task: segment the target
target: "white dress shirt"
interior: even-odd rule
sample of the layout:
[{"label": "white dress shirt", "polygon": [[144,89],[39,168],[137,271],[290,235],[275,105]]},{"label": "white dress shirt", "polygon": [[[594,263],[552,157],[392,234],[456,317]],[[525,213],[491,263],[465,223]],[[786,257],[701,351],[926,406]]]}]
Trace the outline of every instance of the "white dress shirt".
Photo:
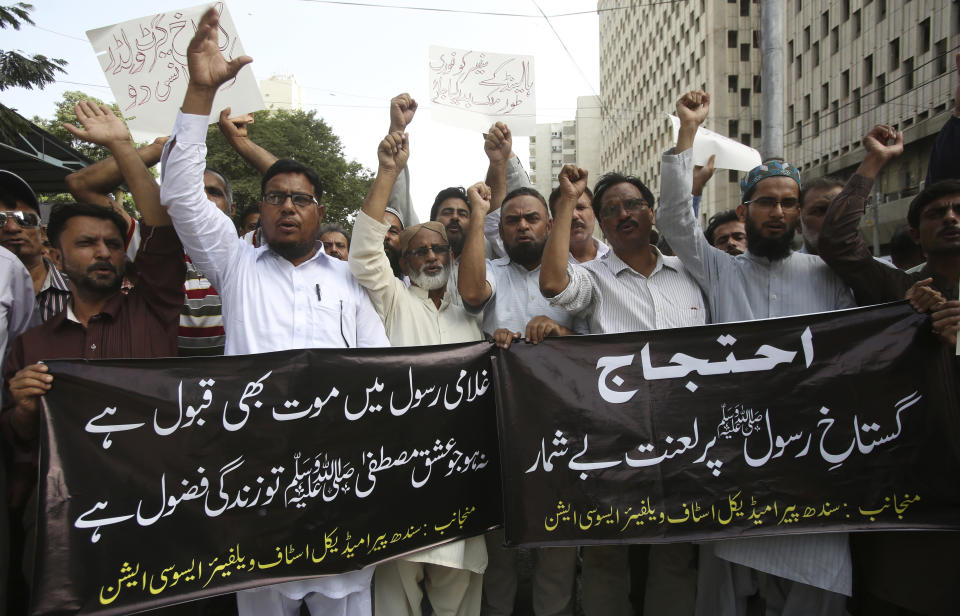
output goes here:
[{"label": "white dress shirt", "polygon": [[161,202],[165,205],[188,255],[211,282],[222,298],[224,327],[226,331],[225,355],[247,354],[300,348],[389,347],[383,326],[366,294],[350,273],[346,263],[325,254],[319,241],[316,255],[296,267],[267,246],[254,247],[237,236],[234,224],[228,216],[210,204],[203,190],[203,173],[205,169],[207,117],[179,113],[170,139],[165,146],[162,159],[163,171]]},{"label": "white dress shirt", "polygon": [[568,264],[567,271],[570,281],[566,288],[550,300],[551,304],[586,319],[590,334],[614,333],[695,326],[707,323],[707,309],[699,288],[677,258],[662,255],[656,247],[650,247],[657,257],[657,263],[649,276],[644,276],[625,263],[612,250],[600,258],[580,264]]},{"label": "white dress shirt", "polygon": [[[853,295],[836,274],[817,256],[793,252],[786,259],[772,262],[749,252],[735,256],[714,248],[706,240],[691,209],[692,149],[678,155],[668,152],[662,156],[660,206],[656,217],[658,226],[672,248],[708,295],[714,324],[837,310],[855,306]],[[716,555],[726,560],[782,577],[850,596],[852,588],[852,568],[847,533],[832,533],[750,538],[720,541],[713,545]]]},{"label": "white dress shirt", "polygon": [[553,305],[541,294],[539,286],[540,266],[530,270],[506,257],[486,262],[487,278],[493,292],[484,307],[483,330],[490,335],[499,328],[505,328],[515,332],[524,333],[528,322],[537,316],[547,316],[562,326],[582,334],[589,333],[585,321],[577,318],[562,308]]},{"label": "white dress shirt", "polygon": [[[222,298],[224,327],[226,331],[225,355],[248,354],[302,348],[389,347],[382,323],[364,291],[352,276],[346,263],[325,254],[319,241],[317,253],[308,261],[295,266],[266,246],[255,247],[238,236],[232,220],[208,201],[203,185],[208,117],[180,112],[162,155],[161,203],[166,206],[186,252],[211,282]],[[369,589],[374,567],[318,578],[289,582],[245,592],[278,592],[288,597],[299,598],[313,591],[335,599]]]}]

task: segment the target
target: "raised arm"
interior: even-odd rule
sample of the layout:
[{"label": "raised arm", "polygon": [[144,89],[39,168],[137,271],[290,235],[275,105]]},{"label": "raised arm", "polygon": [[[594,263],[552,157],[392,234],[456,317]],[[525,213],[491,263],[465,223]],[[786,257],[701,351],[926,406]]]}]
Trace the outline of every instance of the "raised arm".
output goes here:
[{"label": "raised arm", "polygon": [[571,283],[567,270],[571,226],[575,205],[587,187],[587,170],[568,164],[561,169],[558,178],[561,196],[557,203],[552,227],[544,249],[539,283],[541,292],[545,297],[552,298],[562,292]]},{"label": "raised arm", "polygon": [[[172,223],[166,212],[160,207],[160,190],[156,181],[149,171],[140,153],[134,147],[128,130],[121,120],[105,105],[99,106],[89,101],[82,101],[75,106],[76,115],[83,128],[67,123],[63,125],[73,136],[88,142],[106,147],[112,152],[111,164],[102,166],[94,177],[102,181],[110,180],[114,187],[122,180],[127,183],[144,223],[154,227],[171,225]],[[126,217],[127,223],[130,224],[130,218]]]},{"label": "raised arm", "polygon": [[471,212],[471,218],[459,264],[458,283],[458,290],[465,305],[473,307],[481,306],[492,296],[492,289],[486,278],[486,265],[484,247],[483,222],[490,207],[491,190],[485,183],[476,183],[468,189],[468,196]]},{"label": "raised arm", "polygon": [[484,151],[489,161],[486,182],[491,191],[490,206],[491,213],[499,209],[507,193],[507,170],[508,162],[513,155],[512,150],[512,135],[507,125],[502,122],[496,122],[484,136]]},{"label": "raised arm", "polygon": [[[400,213],[404,226],[411,226],[419,223],[419,219],[414,208],[410,192],[410,169],[405,165],[398,175],[391,191],[387,205]],[[389,133],[405,132],[408,125],[413,121],[418,105],[416,101],[407,93],[402,93],[392,98],[390,104],[390,122]]]},{"label": "raised arm", "polygon": [[218,125],[227,142],[245,161],[262,175],[266,172],[269,167],[278,160],[276,156],[251,140],[248,135],[247,126],[254,123],[253,113],[230,118],[231,107],[227,107],[221,111]]},{"label": "raised arm", "polygon": [[207,116],[211,113],[214,99],[217,91],[225,83],[235,77],[241,68],[252,61],[251,57],[243,55],[228,61],[221,53],[218,40],[220,14],[212,6],[202,17],[195,34],[188,45],[187,52],[189,75],[188,86],[181,109],[183,113]]},{"label": "raised arm", "polygon": [[409,156],[409,142],[407,133],[395,132],[389,134],[380,142],[377,152],[379,166],[376,177],[364,200],[362,211],[376,221],[381,221],[384,216],[391,192],[398,176],[406,166]]},{"label": "raised arm", "polygon": [[819,255],[853,290],[858,304],[865,305],[902,299],[905,273],[877,262],[860,233],[860,225],[874,181],[886,164],[903,152],[903,134],[885,125],[876,125],[863,139],[866,156],[856,172],[847,182],[842,191],[830,204],[825,215],[818,244]]}]

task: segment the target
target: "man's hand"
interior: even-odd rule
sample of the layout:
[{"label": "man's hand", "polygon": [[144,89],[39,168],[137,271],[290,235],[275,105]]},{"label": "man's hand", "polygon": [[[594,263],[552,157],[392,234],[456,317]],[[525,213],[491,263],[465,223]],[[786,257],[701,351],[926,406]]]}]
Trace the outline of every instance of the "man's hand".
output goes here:
[{"label": "man's hand", "polygon": [[497,346],[504,349],[508,349],[513,341],[520,339],[522,335],[521,332],[513,332],[508,329],[503,328],[495,330],[494,334],[494,341]]},{"label": "man's hand", "polygon": [[403,132],[412,121],[418,107],[417,102],[406,93],[402,93],[392,98],[390,104],[390,133],[397,132]]},{"label": "man's hand", "polygon": [[686,125],[699,127],[705,120],[708,114],[710,102],[710,97],[708,93],[701,91],[692,91],[685,94],[677,101],[676,106],[677,115],[681,122],[681,126]]},{"label": "man's hand", "polygon": [[227,107],[221,111],[218,124],[221,132],[229,143],[232,145],[244,140],[248,139],[247,125],[254,123],[254,116],[250,113],[235,117],[230,117],[231,108]]},{"label": "man's hand", "polygon": [[40,362],[23,368],[16,373],[9,381],[9,387],[16,406],[16,411],[19,416],[16,420],[17,425],[26,428],[17,430],[24,438],[32,438],[35,433],[40,405],[40,397],[51,389],[53,378],[48,372],[48,367]]},{"label": "man's hand", "polygon": [[927,312],[945,302],[945,298],[941,293],[930,286],[934,278],[928,278],[915,282],[905,294],[905,299],[909,300],[911,305],[917,312],[922,313]]},{"label": "man's hand", "polygon": [[245,55],[226,61],[218,46],[219,22],[219,13],[212,6],[202,17],[195,34],[188,45],[187,54],[189,77],[189,84],[193,88],[216,91],[221,85],[234,78],[242,67],[252,61],[251,57]]},{"label": "man's hand", "polygon": [[887,125],[876,125],[867,133],[863,139],[863,144],[867,152],[867,156],[872,156],[881,160],[885,163],[903,153],[903,133],[895,130],[891,127]]},{"label": "man's hand", "polygon": [[563,166],[558,176],[559,185],[562,197],[570,202],[575,203],[585,191],[587,184],[587,171],[574,165],[568,164]]},{"label": "man's hand", "polygon": [[698,165],[694,166],[692,191],[692,195],[697,196],[702,196],[703,190],[708,181],[711,179],[715,171],[715,161],[716,155],[711,155],[708,160],[706,165]]},{"label": "man's hand", "polygon": [[960,300],[950,300],[936,307],[932,315],[932,323],[933,331],[937,334],[949,345],[955,349],[957,342],[958,331],[960,331]]},{"label": "man's hand", "polygon": [[81,129],[70,123],[64,123],[63,126],[66,130],[79,139],[98,145],[109,147],[113,144],[120,143],[131,143],[129,131],[121,119],[116,116],[109,107],[102,105],[98,106],[90,101],[81,101],[75,105],[74,109],[78,120],[84,128]]},{"label": "man's hand", "polygon": [[543,341],[546,337],[550,336],[565,335],[566,330],[552,319],[546,316],[541,315],[533,318],[527,325],[525,335],[526,341],[533,344],[538,344]]},{"label": "man's hand", "polygon": [[389,134],[380,142],[377,153],[380,170],[393,172],[399,174],[406,165],[409,155],[409,151],[408,134],[399,132],[394,132]]},{"label": "man's hand", "polygon": [[[162,148],[169,139],[169,136],[162,136],[156,138],[151,144],[155,146],[159,146]],[[148,164],[148,166],[152,166],[152,164]],[[147,161],[144,162],[147,164]]]},{"label": "man's hand", "polygon": [[502,122],[496,122],[484,136],[484,150],[491,163],[505,162],[509,160],[512,154],[512,135],[507,125]]},{"label": "man's hand", "polygon": [[467,190],[468,200],[471,210],[471,218],[482,220],[486,215],[490,208],[491,190],[484,182],[477,182]]}]

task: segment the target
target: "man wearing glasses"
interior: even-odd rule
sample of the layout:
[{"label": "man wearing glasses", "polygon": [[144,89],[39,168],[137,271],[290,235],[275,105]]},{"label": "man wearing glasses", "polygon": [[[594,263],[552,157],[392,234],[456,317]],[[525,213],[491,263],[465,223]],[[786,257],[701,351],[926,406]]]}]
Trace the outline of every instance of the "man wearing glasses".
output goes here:
[{"label": "man wearing glasses", "polygon": [[[189,256],[218,291],[222,299],[226,355],[259,353],[300,348],[389,347],[382,323],[362,288],[350,273],[346,263],[326,254],[316,236],[324,213],[321,183],[315,171],[297,162],[283,158],[272,164],[262,177],[261,226],[264,244],[256,248],[238,236],[230,216],[210,205],[204,190],[207,124],[216,91],[252,59],[244,56],[228,62],[218,48],[219,14],[212,8],[202,18],[187,51],[190,79],[184,101],[163,154],[161,197]],[[239,614],[299,614],[301,600],[315,613],[370,614],[369,586],[372,568],[339,575],[287,583],[237,593]]]},{"label": "man wearing glasses", "polygon": [[[692,146],[695,134],[708,115],[710,96],[700,91],[685,94],[675,105],[681,123],[676,147],[663,155],[661,165],[661,204],[658,214],[659,228],[681,261],[707,295],[713,324],[837,310],[854,306],[853,295],[840,278],[817,256],[792,251],[791,244],[800,212],[800,177],[797,169],[784,161],[767,161],[750,171],[741,183],[742,198],[736,212],[746,226],[747,253],[735,256],[713,249],[701,232],[691,207],[693,172]],[[747,614],[747,599],[757,592],[757,570],[765,571],[767,611],[828,616],[843,614],[846,597],[851,594],[852,570],[847,534],[842,533],[738,539],[714,542],[701,546],[696,613],[723,616]]]},{"label": "man wearing glasses", "polygon": [[[540,276],[540,290],[550,303],[586,320],[591,334],[613,333],[703,325],[706,321],[706,306],[697,284],[676,257],[665,256],[649,241],[654,221],[654,196],[639,178],[615,173],[606,174],[595,184],[592,208],[611,247],[610,252],[594,260],[573,264],[568,259],[573,212],[587,185],[587,171],[567,164],[559,174],[561,197],[556,203],[554,223],[544,251]],[[631,615],[628,552],[626,546],[589,546],[582,549],[582,606],[587,616],[598,614]],[[689,543],[672,546],[654,546],[650,553],[650,574],[645,595],[644,613],[683,613],[695,586],[694,553]],[[655,597],[666,603],[649,603]],[[669,587],[669,593],[657,589]]]},{"label": "man wearing glasses", "polygon": [[17,256],[30,273],[37,305],[42,320],[46,321],[62,311],[70,298],[70,288],[63,274],[59,272],[53,262],[43,256],[43,240],[41,232],[41,221],[37,197],[27,183],[14,173],[0,169],[0,240],[0,244]]},{"label": "man wearing glasses", "polygon": [[[482,340],[481,314],[466,311],[458,292],[447,288],[454,262],[446,225],[433,221],[407,227],[398,236],[399,267],[411,279],[409,288],[394,275],[389,258],[384,250],[384,240],[391,226],[385,219],[387,204],[397,178],[401,176],[409,156],[408,139],[405,133],[398,131],[387,134],[378,147],[378,172],[355,223],[349,258],[350,269],[369,295],[393,346],[411,346],[449,344]],[[482,576],[487,564],[487,553],[482,535],[429,549],[377,565],[374,589],[377,616],[419,616],[422,597],[420,580],[436,613],[479,616],[482,587]],[[489,208],[489,189],[482,183],[469,188],[470,207],[482,218]]]}]

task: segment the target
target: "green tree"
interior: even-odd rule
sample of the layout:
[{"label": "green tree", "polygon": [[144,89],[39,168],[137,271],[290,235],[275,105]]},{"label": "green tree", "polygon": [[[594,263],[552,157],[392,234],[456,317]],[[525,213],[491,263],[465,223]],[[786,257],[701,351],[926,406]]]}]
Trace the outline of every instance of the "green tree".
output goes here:
[{"label": "green tree", "polygon": [[[96,161],[110,156],[109,149],[77,139],[61,126],[65,121],[77,125],[78,121],[74,109],[77,103],[84,100],[89,100],[99,105],[104,105],[104,101],[80,91],[65,91],[59,102],[57,102],[53,119],[46,119],[35,116],[32,121],[45,130],[66,143],[71,147],[82,154]],[[116,104],[108,105],[118,117],[124,117]]]},{"label": "green tree", "polygon": [[[36,87],[40,89],[54,82],[56,73],[63,73],[67,63],[64,59],[52,58],[39,54],[27,57],[18,51],[0,50],[0,91],[13,87],[23,87],[29,89]],[[0,5],[0,29],[12,28],[18,31],[23,23],[35,25],[28,13],[35,7],[23,2],[18,2],[13,5]]]},{"label": "green tree", "polygon": [[[354,214],[359,210],[373,179],[373,175],[358,162],[345,160],[340,140],[321,118],[316,117],[316,112],[279,110],[255,112],[255,122],[246,128],[250,139],[279,158],[291,158],[315,169],[320,177],[324,191],[322,202],[325,207],[324,222],[337,222],[349,227]],[[235,202],[238,208],[259,202],[261,194],[259,174],[245,163],[228,144],[215,124],[208,129],[207,144],[208,148],[207,163],[222,172],[232,183]]]}]

